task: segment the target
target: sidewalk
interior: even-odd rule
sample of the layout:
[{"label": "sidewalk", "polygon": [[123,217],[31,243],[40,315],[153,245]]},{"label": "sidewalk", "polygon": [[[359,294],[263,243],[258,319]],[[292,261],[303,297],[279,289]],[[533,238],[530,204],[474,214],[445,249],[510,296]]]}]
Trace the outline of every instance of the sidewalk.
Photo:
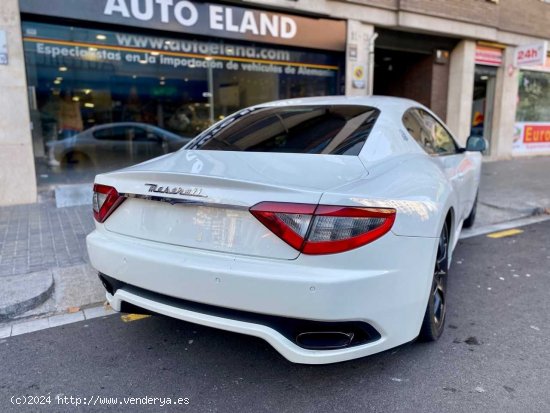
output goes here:
[{"label": "sidewalk", "polygon": [[550,157],[538,157],[484,163],[480,188],[478,213],[476,226],[481,226],[508,221],[532,215],[543,214],[550,206]]},{"label": "sidewalk", "polygon": [[44,203],[5,207],[0,208],[0,277],[29,273],[61,267],[83,264],[87,262],[87,256],[85,250],[85,236],[93,230],[93,220],[91,212],[91,205],[65,208],[56,208],[53,201]]},{"label": "sidewalk", "polygon": [[104,297],[103,288],[97,279],[96,273],[89,264],[85,244],[85,236],[92,231],[94,226],[90,205],[61,208],[57,208],[53,199],[41,203],[17,206],[0,207],[0,280],[3,284],[0,294],[0,323],[19,317],[26,317],[38,314],[52,313],[103,301]]},{"label": "sidewalk", "polygon": [[[89,264],[85,244],[85,236],[94,228],[91,205],[57,208],[53,198],[41,203],[21,206],[0,207],[0,280],[3,284],[0,294],[0,324],[19,318],[42,314],[53,314],[104,301],[104,292],[94,270]],[[550,212],[550,157],[533,158],[484,163],[480,188],[477,219],[473,229]]]}]

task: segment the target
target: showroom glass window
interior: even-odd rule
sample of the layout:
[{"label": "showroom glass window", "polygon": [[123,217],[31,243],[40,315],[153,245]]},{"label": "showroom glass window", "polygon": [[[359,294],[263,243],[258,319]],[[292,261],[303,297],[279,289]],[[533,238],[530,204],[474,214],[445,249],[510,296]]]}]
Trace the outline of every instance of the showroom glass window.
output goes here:
[{"label": "showroom glass window", "polygon": [[521,70],[519,76],[518,103],[516,114],[516,121],[521,122],[550,122],[550,72],[527,71]]},{"label": "showroom glass window", "polygon": [[[23,22],[23,38],[28,82],[35,157],[39,184],[83,182],[90,182],[95,174],[126,166],[143,159],[135,152],[155,156],[177,149],[215,122],[242,108],[263,102],[287,98],[339,94],[341,85],[341,67],[343,56],[337,53],[240,42],[175,35],[157,36],[29,22]],[[144,133],[144,124],[161,128],[155,133]],[[104,136],[112,131],[113,137]]]},{"label": "showroom glass window", "polygon": [[550,57],[548,57],[545,66],[537,69],[534,68],[530,70],[520,69],[519,74],[518,95],[512,147],[512,153],[517,154],[526,154],[547,153],[550,149]]}]

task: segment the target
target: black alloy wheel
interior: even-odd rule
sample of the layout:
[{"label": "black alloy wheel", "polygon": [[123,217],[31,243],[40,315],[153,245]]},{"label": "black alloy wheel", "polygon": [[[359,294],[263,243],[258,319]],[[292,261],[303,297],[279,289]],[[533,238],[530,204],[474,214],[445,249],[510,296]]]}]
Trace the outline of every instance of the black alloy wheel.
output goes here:
[{"label": "black alloy wheel", "polygon": [[435,341],[440,337],[444,329],[447,305],[447,289],[448,269],[449,231],[446,222],[440,235],[436,260],[434,267],[433,280],[427,306],[419,336],[420,341]]},{"label": "black alloy wheel", "polygon": [[85,154],[81,152],[74,151],[66,154],[62,160],[61,164],[66,168],[77,169],[85,169],[91,167],[92,163],[89,157]]}]

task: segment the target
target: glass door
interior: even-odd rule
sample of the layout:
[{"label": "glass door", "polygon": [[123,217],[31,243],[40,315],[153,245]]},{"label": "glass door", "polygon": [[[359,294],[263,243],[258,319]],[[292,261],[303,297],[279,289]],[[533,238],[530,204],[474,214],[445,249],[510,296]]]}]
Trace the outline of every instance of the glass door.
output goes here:
[{"label": "glass door", "polygon": [[[490,144],[492,140],[492,123],[494,108],[494,101],[496,85],[496,78],[497,68],[489,66],[476,65],[475,69],[474,88],[472,107],[471,132],[470,136],[481,136],[488,140]],[[489,147],[485,155],[490,155],[491,143]]]}]

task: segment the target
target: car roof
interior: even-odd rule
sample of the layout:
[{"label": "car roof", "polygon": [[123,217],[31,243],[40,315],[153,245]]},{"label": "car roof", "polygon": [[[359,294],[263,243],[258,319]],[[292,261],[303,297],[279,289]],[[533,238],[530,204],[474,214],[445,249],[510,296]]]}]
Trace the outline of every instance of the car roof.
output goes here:
[{"label": "car roof", "polygon": [[382,110],[387,110],[403,112],[410,107],[420,107],[427,110],[425,106],[413,100],[404,98],[385,96],[378,96],[329,96],[313,97],[289,99],[270,102],[262,104],[256,105],[257,108],[262,107],[293,106],[324,105],[358,105],[374,107]]},{"label": "car roof", "polygon": [[154,126],[149,124],[137,122],[131,122],[126,121],[122,122],[115,122],[96,125],[92,128],[89,129],[93,129],[108,128],[117,127],[139,127],[148,128]]}]

